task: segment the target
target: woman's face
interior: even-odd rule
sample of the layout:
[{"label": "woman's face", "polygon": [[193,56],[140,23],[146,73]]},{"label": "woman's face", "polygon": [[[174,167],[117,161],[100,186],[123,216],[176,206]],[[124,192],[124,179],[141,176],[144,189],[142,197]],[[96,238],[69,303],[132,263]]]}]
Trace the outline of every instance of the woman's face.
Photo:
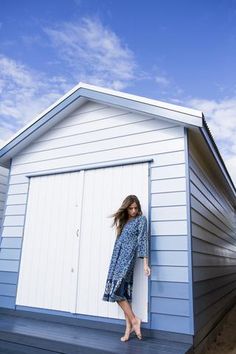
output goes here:
[{"label": "woman's face", "polygon": [[128,208],[127,211],[128,209],[128,213],[129,217],[135,217],[137,215],[138,211],[138,207],[136,203],[137,202],[133,202]]}]

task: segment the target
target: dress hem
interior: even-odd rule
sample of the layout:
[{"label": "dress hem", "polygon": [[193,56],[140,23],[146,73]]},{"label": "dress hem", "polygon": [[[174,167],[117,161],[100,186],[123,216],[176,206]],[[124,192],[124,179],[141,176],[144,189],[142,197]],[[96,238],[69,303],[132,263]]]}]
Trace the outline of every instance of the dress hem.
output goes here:
[{"label": "dress hem", "polygon": [[128,302],[132,302],[132,299],[128,299],[125,297],[116,296],[115,298],[113,297],[103,297],[102,300],[104,301],[111,302],[115,302],[123,300],[127,300]]}]

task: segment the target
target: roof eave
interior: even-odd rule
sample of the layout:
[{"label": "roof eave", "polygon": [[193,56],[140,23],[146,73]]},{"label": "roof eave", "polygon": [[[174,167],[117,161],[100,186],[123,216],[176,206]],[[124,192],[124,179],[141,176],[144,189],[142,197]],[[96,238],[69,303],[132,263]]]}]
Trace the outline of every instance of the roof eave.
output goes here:
[{"label": "roof eave", "polygon": [[113,105],[123,108],[151,115],[172,121],[184,125],[188,127],[195,126],[199,127],[202,126],[202,112],[188,108],[183,107],[154,100],[143,97],[112,90],[83,83],[80,83],[73,88],[49,107],[37,116],[7,141],[5,143],[0,150],[0,164],[4,158],[5,163],[10,150],[12,154],[9,159],[14,155],[13,149],[23,143],[32,134],[42,126],[48,123],[53,117],[61,112],[74,102],[82,98],[93,100],[106,104]]},{"label": "roof eave", "polygon": [[218,165],[228,184],[233,194],[234,200],[234,207],[236,207],[236,189],[233,181],[229,173],[221,155],[216,144],[208,126],[205,119],[204,114],[202,114],[203,127],[198,127],[200,131],[208,145]]}]

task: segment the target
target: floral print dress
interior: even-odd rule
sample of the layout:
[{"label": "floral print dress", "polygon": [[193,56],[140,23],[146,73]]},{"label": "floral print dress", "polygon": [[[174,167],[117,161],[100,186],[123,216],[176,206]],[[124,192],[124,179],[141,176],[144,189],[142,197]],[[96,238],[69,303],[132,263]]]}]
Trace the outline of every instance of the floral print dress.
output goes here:
[{"label": "floral print dress", "polygon": [[133,277],[133,273],[135,262],[137,257],[139,258],[148,257],[149,246],[148,244],[147,223],[147,219],[145,215],[140,215],[128,221],[124,226],[120,235],[116,240],[114,246],[109,268],[103,296],[101,300],[112,302],[123,300],[132,301]]}]

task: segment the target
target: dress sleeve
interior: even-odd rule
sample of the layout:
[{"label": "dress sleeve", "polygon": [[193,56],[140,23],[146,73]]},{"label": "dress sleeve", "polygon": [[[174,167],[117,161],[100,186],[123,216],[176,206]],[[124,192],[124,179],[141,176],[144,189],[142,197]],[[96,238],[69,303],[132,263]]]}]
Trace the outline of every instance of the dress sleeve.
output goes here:
[{"label": "dress sleeve", "polygon": [[146,216],[142,215],[139,221],[138,228],[138,242],[137,253],[137,257],[140,258],[148,257],[149,250],[148,239],[147,224],[147,220]]}]

